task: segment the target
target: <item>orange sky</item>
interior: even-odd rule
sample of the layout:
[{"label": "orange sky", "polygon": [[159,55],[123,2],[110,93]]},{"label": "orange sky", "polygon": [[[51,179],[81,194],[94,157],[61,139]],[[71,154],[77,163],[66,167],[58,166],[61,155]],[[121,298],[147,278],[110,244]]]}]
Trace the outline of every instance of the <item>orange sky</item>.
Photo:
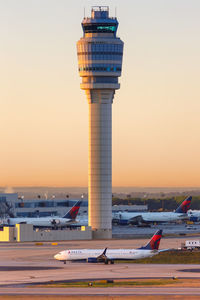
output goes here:
[{"label": "orange sky", "polygon": [[[83,17],[84,5],[88,16],[93,1],[78,0],[70,3],[63,0],[33,0],[8,0],[0,3],[0,33],[2,46],[0,48],[0,101],[1,107],[0,130],[1,143],[0,152],[0,186],[87,186],[88,109],[85,95],[79,86],[80,81],[77,69],[76,42],[82,34],[80,23]],[[200,91],[199,87],[200,69],[200,34],[199,1],[176,0],[162,1],[145,0],[137,1],[126,0],[125,4],[118,0],[98,2],[102,5],[110,5],[112,16],[116,5],[120,24],[118,34],[125,44],[121,89],[116,92],[113,107],[113,186],[199,186],[200,178],[200,134]]]}]

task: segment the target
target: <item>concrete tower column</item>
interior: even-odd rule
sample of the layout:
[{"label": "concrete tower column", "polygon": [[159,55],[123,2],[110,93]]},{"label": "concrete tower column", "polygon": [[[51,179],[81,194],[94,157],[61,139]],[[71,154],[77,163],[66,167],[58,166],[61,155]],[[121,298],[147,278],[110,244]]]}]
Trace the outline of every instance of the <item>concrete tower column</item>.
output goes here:
[{"label": "concrete tower column", "polygon": [[111,216],[112,214],[110,202],[112,198],[112,102],[114,94],[114,90],[90,90],[86,91],[89,107],[89,141],[88,164],[88,179],[89,201],[89,207],[88,211],[89,223],[92,226],[94,238],[110,238],[112,234],[112,222]]},{"label": "concrete tower column", "polygon": [[120,86],[118,82],[118,78],[121,74],[121,70],[123,50],[123,43],[116,35],[118,25],[117,18],[109,18],[109,11],[108,7],[92,7],[91,18],[84,18],[82,24],[84,35],[77,43],[77,49],[79,69],[79,73],[82,78],[81,89],[85,90],[89,107],[89,149],[88,172],[89,224],[92,228],[93,234],[93,238],[101,238],[108,239],[112,237],[112,104],[115,92]]}]

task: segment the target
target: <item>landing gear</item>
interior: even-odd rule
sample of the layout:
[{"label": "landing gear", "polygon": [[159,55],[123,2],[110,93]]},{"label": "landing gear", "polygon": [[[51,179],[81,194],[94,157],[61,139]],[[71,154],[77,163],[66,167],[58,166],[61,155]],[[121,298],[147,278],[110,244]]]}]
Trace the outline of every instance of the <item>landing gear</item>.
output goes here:
[{"label": "landing gear", "polygon": [[108,263],[113,264],[114,264],[114,261],[112,260],[105,260],[105,264],[110,264]]}]

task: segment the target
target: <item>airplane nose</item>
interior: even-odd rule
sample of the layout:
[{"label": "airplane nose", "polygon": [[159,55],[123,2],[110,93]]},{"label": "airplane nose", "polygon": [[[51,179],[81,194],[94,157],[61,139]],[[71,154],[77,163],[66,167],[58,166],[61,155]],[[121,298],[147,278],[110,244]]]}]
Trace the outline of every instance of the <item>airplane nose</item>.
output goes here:
[{"label": "airplane nose", "polygon": [[59,260],[59,254],[55,254],[57,255],[54,255],[54,259]]}]

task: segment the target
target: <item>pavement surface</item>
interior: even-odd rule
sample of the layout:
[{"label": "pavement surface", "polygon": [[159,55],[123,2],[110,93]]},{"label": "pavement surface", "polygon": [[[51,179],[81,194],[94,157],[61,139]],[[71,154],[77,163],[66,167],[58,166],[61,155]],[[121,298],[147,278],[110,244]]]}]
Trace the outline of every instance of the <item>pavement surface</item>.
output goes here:
[{"label": "pavement surface", "polygon": [[140,227],[128,225],[122,226],[113,226],[112,232],[113,236],[113,238],[118,238],[122,239],[126,238],[130,238],[133,236],[138,237],[147,235],[152,235],[155,231],[159,229],[163,229],[163,234],[166,235],[176,234],[177,235],[184,235],[191,234],[199,236],[200,228],[200,224],[186,225],[185,223],[181,224],[178,224],[169,223],[165,224],[152,225],[152,223],[150,227]]},{"label": "pavement surface", "polygon": [[[41,288],[32,286],[28,288],[26,284],[41,283],[49,281],[80,280],[109,279],[147,278],[170,278],[175,276],[180,278],[200,278],[200,269],[198,265],[182,265],[128,264],[117,264],[111,265],[79,263],[72,263],[70,262],[65,265],[62,263],[53,259],[53,256],[60,251],[65,249],[88,248],[137,248],[146,243],[148,239],[142,239],[138,240],[109,240],[87,241],[76,241],[58,242],[58,245],[53,245],[49,242],[39,246],[34,243],[26,243],[14,244],[0,243],[0,295],[11,294],[42,294],[51,295],[55,294],[60,295],[80,295],[83,291],[89,295],[93,294],[112,295],[167,294],[191,294],[200,295],[200,288],[178,288],[174,287],[144,288],[133,287],[125,288],[86,288],[82,289],[78,288]],[[185,237],[183,238],[166,238],[161,240],[161,248],[175,248],[180,247],[181,243],[185,241]]]},{"label": "pavement surface", "polygon": [[200,295],[200,288],[194,288],[186,287],[188,288],[168,287],[156,287],[150,288],[152,287],[145,288],[133,287],[135,288],[129,287],[124,287],[102,288],[66,288],[68,289],[62,288],[35,288],[30,289],[29,287],[20,287],[10,291],[10,288],[1,288],[0,295],[39,295],[77,295],[75,296],[84,295],[90,295],[95,296],[99,295],[104,296],[113,295],[111,296],[138,295],[194,295]]}]

